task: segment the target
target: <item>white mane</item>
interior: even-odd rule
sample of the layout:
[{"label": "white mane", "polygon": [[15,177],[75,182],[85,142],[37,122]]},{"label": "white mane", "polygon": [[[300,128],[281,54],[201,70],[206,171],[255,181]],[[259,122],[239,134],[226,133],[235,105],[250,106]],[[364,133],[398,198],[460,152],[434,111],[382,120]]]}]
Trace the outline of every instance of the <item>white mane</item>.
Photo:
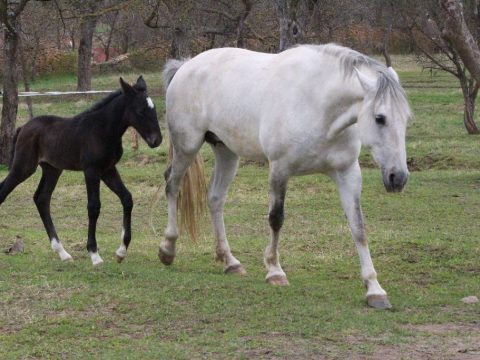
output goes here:
[{"label": "white mane", "polygon": [[333,43],[322,45],[299,45],[313,49],[323,55],[331,56],[339,61],[342,69],[347,77],[354,75],[354,69],[359,67],[364,66],[379,74],[377,82],[378,86],[375,98],[375,102],[380,101],[386,96],[390,97],[392,104],[399,116],[407,120],[411,118],[412,114],[405,92],[398,81],[393,76],[385,65],[378,61],[370,57],[348,48]]}]

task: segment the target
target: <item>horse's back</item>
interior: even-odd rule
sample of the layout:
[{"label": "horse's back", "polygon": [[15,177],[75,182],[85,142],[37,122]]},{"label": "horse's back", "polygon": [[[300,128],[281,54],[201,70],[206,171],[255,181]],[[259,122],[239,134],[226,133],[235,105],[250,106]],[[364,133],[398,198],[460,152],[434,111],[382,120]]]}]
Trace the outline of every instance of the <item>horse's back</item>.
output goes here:
[{"label": "horse's back", "polygon": [[[276,54],[269,54],[234,48],[213,49],[200,54],[183,64],[173,78],[167,90],[167,116],[170,130],[182,136],[186,134],[212,132],[233,151],[242,157],[277,159],[283,156],[293,146],[302,148],[297,151],[311,153],[313,149],[307,149],[305,144],[318,144],[324,130],[321,125],[328,110],[329,93],[339,93],[333,89],[338,80],[334,78],[340,76],[337,64],[324,58],[314,47],[301,46]],[[188,143],[188,139],[182,139],[181,143]]]},{"label": "horse's back", "polygon": [[234,48],[221,48],[207,51],[196,56],[184,64],[175,75],[167,90],[166,105],[170,132],[181,134],[212,132],[234,152],[248,158],[267,158],[260,140],[261,122],[272,108],[282,102],[278,97],[288,91],[288,84],[277,74],[287,61],[285,54],[269,54]]},{"label": "horse's back", "polygon": [[36,156],[38,162],[45,162],[59,169],[80,170],[80,138],[78,133],[79,123],[75,118],[67,118],[51,115],[41,115],[30,120],[24,125],[19,133],[18,137],[16,150],[28,152],[32,156]]}]

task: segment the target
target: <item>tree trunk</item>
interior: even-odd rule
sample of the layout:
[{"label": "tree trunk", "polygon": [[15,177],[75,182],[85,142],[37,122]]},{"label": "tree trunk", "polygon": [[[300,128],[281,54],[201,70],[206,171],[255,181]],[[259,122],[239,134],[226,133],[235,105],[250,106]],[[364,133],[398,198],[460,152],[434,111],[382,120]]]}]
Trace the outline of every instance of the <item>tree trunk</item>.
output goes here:
[{"label": "tree trunk", "polygon": [[[31,78],[29,70],[26,62],[24,49],[23,44],[20,44],[19,49],[19,55],[23,81],[24,83],[24,88],[26,92],[30,92],[30,78]],[[33,117],[33,106],[31,97],[27,96],[26,98],[25,96],[27,107],[28,107],[29,117],[31,120]]]},{"label": "tree trunk", "polygon": [[275,0],[275,4],[279,25],[279,52],[282,52],[290,46],[289,41],[289,24],[288,7],[287,0]]},{"label": "tree trunk", "polygon": [[472,135],[480,133],[474,119],[475,107],[475,103],[479,88],[476,81],[472,79],[469,82],[466,78],[464,79],[460,79],[462,91],[464,99],[464,124],[468,133]]},{"label": "tree trunk", "polygon": [[465,66],[475,79],[478,82],[480,82],[480,50],[476,41],[473,37],[466,23],[463,12],[463,6],[459,0],[439,0],[439,4],[442,11],[441,12],[444,22],[444,28],[442,32],[442,37],[457,51]]},{"label": "tree trunk", "polygon": [[475,102],[472,98],[467,96],[465,99],[464,114],[464,123],[467,130],[468,134],[478,134],[480,133],[474,119],[475,106]]},{"label": "tree trunk", "polygon": [[95,16],[87,15],[82,18],[80,26],[80,41],[78,49],[77,85],[77,91],[86,91],[91,90],[91,62],[92,52],[93,36],[97,19]]},{"label": "tree trunk", "polygon": [[279,52],[281,52],[295,44],[299,42],[302,36],[302,32],[296,20],[296,12],[298,5],[299,0],[274,0],[275,7],[279,24]]},{"label": "tree trunk", "polygon": [[382,12],[385,11],[386,13],[386,21],[382,46],[382,53],[385,59],[386,66],[391,68],[392,64],[389,48],[389,42],[390,42],[393,25],[394,8],[391,0],[388,4],[384,4],[384,7],[382,8]]},{"label": "tree trunk", "polygon": [[[18,76],[16,63],[19,43],[19,36],[17,32],[12,32],[6,29],[4,31],[4,57],[3,80],[3,98],[2,117],[0,125],[0,164],[8,164],[10,157],[10,150],[14,133],[18,107]],[[16,20],[11,20],[12,27],[16,29]]]},{"label": "tree trunk", "polygon": [[178,27],[173,29],[173,36],[171,48],[171,54],[170,52],[171,57],[177,59],[186,58],[191,56],[190,42],[187,34],[185,29],[179,28]]},{"label": "tree trunk", "polygon": [[242,14],[238,17],[238,20],[236,32],[236,47],[243,48],[245,45],[244,36],[245,22],[251,11],[253,4],[250,0],[242,0],[242,2],[244,6],[244,10]]},{"label": "tree trunk", "polygon": [[113,39],[114,31],[115,33],[115,28],[117,21],[119,13],[119,11],[117,11],[114,15],[114,17],[111,25],[110,26],[110,30],[108,34],[107,42],[105,46],[105,57],[106,55],[105,61],[111,60],[110,59],[110,52],[111,44]]}]

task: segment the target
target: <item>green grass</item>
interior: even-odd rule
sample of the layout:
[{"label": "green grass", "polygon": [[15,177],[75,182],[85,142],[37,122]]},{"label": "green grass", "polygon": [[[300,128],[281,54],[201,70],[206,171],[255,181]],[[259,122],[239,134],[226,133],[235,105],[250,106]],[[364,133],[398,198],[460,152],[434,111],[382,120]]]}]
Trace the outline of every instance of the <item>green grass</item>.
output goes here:
[{"label": "green grass", "polygon": [[[102,208],[97,234],[100,251],[107,263],[99,269],[92,269],[85,247],[87,224],[85,184],[81,173],[64,172],[52,199],[52,212],[59,236],[76,261],[64,264],[52,252],[32,198],[40,176],[39,172],[17,188],[0,208],[0,249],[6,249],[19,235],[26,244],[26,253],[9,256],[0,254],[0,359],[89,358],[179,358],[319,358],[338,359],[377,356],[382,353],[383,358],[421,358],[423,350],[437,358],[456,358],[458,343],[465,345],[459,351],[478,351],[480,309],[478,304],[466,305],[459,300],[468,295],[480,295],[480,234],[478,228],[480,209],[480,137],[465,135],[462,122],[462,98],[453,78],[443,75],[431,76],[408,66],[400,74],[415,113],[407,138],[409,160],[414,169],[405,192],[400,194],[385,194],[379,170],[373,167],[367,154],[362,155],[364,183],[363,204],[373,259],[382,285],[389,293],[394,311],[375,311],[366,307],[359,272],[359,262],[333,183],[322,175],[291,178],[286,203],[286,220],[281,239],[281,259],[291,285],[282,289],[265,285],[262,256],[268,235],[267,206],[267,167],[243,162],[229,193],[225,214],[227,232],[234,253],[249,271],[246,277],[224,276],[220,265],[213,261],[213,242],[209,221],[204,221],[203,238],[198,244],[181,237],[175,264],[165,268],[156,257],[166,220],[166,206],[164,197],[150,210],[158,189],[162,195],[167,145],[151,150],[143,144],[138,152],[131,151],[125,136],[125,155],[118,167],[134,198],[133,240],[126,260],[120,265],[114,261],[113,253],[120,243],[121,206],[114,195],[102,186]],[[34,98],[35,114],[52,113],[68,116],[79,112],[97,98]],[[44,79],[32,85],[35,90],[75,89],[75,78]],[[145,75],[160,113],[163,108],[160,79],[158,73]],[[118,75],[94,78],[94,88],[117,88]],[[442,331],[423,331],[423,326],[441,326]],[[212,164],[212,154],[205,148],[207,168]],[[26,120],[25,106],[21,106],[19,124]],[[133,82],[137,74],[125,74],[125,78]],[[6,175],[6,168],[0,168],[0,180]]]}]

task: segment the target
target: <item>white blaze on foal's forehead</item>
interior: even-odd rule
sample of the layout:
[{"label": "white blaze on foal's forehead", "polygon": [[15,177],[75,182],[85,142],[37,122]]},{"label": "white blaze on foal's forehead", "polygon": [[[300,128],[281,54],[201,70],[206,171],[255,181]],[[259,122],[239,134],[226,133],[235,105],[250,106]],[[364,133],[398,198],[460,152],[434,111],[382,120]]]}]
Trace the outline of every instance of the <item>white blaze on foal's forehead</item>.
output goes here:
[{"label": "white blaze on foal's forehead", "polygon": [[151,98],[149,97],[146,98],[146,99],[148,107],[152,109],[154,108],[154,104]]}]

